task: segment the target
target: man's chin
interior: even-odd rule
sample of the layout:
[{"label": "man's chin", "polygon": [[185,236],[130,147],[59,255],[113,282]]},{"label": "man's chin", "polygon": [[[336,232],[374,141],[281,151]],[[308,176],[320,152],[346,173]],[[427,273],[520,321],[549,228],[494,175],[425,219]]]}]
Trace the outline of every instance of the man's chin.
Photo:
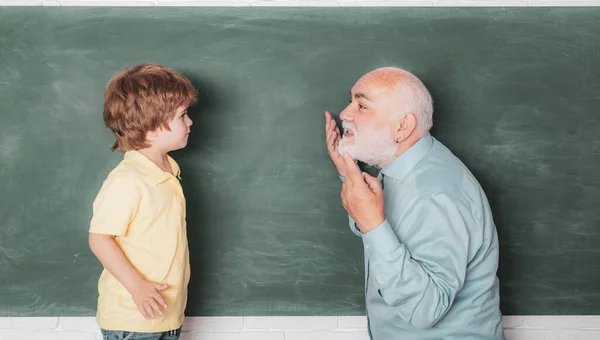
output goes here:
[{"label": "man's chin", "polygon": [[338,150],[340,154],[340,155],[345,156],[343,155],[348,154],[351,158],[356,159],[356,152],[352,148],[344,147],[340,147]]},{"label": "man's chin", "polygon": [[371,153],[361,152],[359,151],[361,150],[351,150],[346,152],[355,160],[362,162],[371,166],[377,166],[380,160],[380,157]]}]

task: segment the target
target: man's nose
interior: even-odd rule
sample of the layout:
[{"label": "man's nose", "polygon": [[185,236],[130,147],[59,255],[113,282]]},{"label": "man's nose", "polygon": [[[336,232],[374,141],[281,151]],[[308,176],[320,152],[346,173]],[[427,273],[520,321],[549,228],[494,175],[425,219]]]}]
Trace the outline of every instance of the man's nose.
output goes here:
[{"label": "man's nose", "polygon": [[352,112],[351,105],[349,105],[340,113],[339,118],[345,121],[351,121],[353,116]]}]

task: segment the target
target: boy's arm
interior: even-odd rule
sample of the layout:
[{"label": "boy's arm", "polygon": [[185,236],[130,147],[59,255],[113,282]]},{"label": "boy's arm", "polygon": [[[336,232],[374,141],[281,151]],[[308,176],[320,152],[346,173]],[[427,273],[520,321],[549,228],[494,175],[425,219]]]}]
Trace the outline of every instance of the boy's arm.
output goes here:
[{"label": "boy's arm", "polygon": [[141,313],[146,319],[155,318],[155,311],[162,316],[161,306],[167,309],[167,305],[159,292],[167,288],[167,284],[159,284],[148,281],[136,270],[126,257],[114,239],[114,235],[100,234],[89,232],[89,244],[92,251],[102,264],[128,291],[132,296],[135,303]]}]

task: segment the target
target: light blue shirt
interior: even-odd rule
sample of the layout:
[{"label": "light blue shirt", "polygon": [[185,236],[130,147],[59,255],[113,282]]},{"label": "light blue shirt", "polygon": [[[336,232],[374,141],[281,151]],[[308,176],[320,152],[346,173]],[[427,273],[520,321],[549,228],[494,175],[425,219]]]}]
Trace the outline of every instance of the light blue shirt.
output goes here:
[{"label": "light blue shirt", "polygon": [[373,340],[504,340],[499,302],[499,281],[497,277],[499,250],[497,233],[488,201],[484,192],[475,178],[462,162],[448,149],[428,133],[414,145],[381,170],[379,177],[383,184],[385,207],[385,222],[363,235],[350,217],[351,230],[363,239],[365,262],[366,310],[370,335]]}]

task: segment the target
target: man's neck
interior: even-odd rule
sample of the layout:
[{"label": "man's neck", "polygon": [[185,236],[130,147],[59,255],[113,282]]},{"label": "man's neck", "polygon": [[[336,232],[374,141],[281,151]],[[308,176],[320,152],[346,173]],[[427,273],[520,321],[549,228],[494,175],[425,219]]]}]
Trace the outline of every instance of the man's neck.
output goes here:
[{"label": "man's neck", "polygon": [[173,174],[173,171],[168,160],[168,154],[153,147],[148,148],[144,149],[137,150],[149,159],[164,171]]},{"label": "man's neck", "polygon": [[393,156],[377,164],[378,167],[382,169],[388,164],[392,162],[393,160],[397,158],[403,153],[409,149],[421,139],[424,135],[417,134],[413,134],[406,139],[405,140],[398,143],[398,147],[396,151]]}]

